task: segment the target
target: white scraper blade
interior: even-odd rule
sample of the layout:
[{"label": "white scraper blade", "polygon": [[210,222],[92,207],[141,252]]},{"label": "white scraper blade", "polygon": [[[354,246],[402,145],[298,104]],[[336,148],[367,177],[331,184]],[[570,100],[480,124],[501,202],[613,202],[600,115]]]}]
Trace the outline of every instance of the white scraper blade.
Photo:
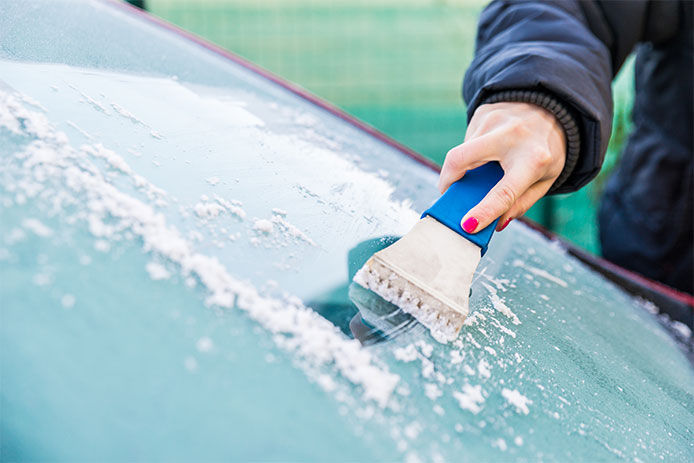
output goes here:
[{"label": "white scraper blade", "polygon": [[481,258],[481,248],[431,217],[427,216],[418,222],[412,230],[395,243],[373,255],[353,278],[355,282],[373,291],[413,316],[430,330],[434,338],[440,342],[448,342],[455,339],[469,311],[469,294],[473,276]]}]

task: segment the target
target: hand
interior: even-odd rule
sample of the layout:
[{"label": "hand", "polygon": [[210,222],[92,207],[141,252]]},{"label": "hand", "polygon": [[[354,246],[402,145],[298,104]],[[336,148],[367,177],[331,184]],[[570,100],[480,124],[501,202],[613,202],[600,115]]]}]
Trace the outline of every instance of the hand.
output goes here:
[{"label": "hand", "polygon": [[513,102],[504,102],[484,105],[477,108],[469,124],[464,142],[447,153],[439,180],[439,190],[444,193],[451,184],[463,177],[467,170],[473,169],[491,161],[499,161],[505,175],[478,205],[472,208],[461,220],[461,227],[470,234],[483,229],[500,216],[496,231],[501,231],[513,219],[521,216],[536,202],[546,194],[563,169],[566,155],[566,143],[564,131],[559,123],[551,113],[537,105]]}]

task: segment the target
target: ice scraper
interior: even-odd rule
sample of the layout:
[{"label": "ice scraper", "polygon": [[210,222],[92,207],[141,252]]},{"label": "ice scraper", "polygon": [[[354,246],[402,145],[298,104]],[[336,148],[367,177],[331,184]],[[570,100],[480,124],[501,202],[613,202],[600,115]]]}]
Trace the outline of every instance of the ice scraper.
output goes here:
[{"label": "ice scraper", "polygon": [[460,222],[464,215],[483,198],[503,176],[503,171],[497,162],[491,162],[465,173],[463,178],[452,184],[436,202],[422,214],[422,218],[408,233],[393,244],[374,254],[354,276],[354,281],[409,313],[430,330],[434,338],[442,343],[455,339],[469,311],[469,297],[473,274],[486,250],[498,220],[474,234],[469,234],[462,229]]}]

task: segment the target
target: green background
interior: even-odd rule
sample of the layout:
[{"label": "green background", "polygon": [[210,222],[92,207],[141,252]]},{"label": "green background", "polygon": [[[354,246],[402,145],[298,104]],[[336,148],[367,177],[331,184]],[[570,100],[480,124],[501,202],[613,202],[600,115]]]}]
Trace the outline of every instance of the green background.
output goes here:
[{"label": "green background", "polygon": [[[152,13],[238,54],[324,98],[441,165],[447,150],[463,141],[466,124],[465,108],[461,96],[462,77],[473,56],[477,19],[486,2],[476,0],[177,0],[147,0],[147,7]],[[630,114],[633,96],[633,64],[630,60],[614,83],[615,109],[615,124],[607,158],[601,175],[587,187],[576,193],[543,199],[526,215],[588,250],[598,254],[596,211],[602,187],[618,157],[619,150],[630,127]]]}]

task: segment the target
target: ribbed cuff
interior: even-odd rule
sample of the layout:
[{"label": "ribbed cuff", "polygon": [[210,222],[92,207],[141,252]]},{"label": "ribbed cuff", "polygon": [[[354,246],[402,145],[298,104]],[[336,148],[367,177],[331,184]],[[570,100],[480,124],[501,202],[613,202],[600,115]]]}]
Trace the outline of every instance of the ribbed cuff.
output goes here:
[{"label": "ribbed cuff", "polygon": [[534,104],[543,108],[553,114],[563,129],[566,137],[566,158],[563,170],[550,189],[548,193],[551,194],[564,184],[573,171],[577,163],[580,152],[580,140],[579,129],[575,118],[567,108],[558,100],[551,95],[542,91],[532,90],[505,90],[490,94],[483,99],[479,105],[503,102],[520,102]]}]

